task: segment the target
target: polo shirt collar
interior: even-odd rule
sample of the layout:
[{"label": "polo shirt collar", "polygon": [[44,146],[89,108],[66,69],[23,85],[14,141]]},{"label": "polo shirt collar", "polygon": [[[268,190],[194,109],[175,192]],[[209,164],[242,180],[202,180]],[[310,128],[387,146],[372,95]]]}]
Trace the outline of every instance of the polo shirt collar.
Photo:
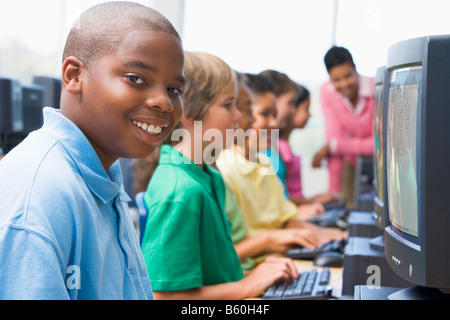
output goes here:
[{"label": "polo shirt collar", "polygon": [[203,165],[203,169],[196,164],[170,145],[165,144],[161,146],[161,151],[160,155],[159,164],[174,164],[181,167],[186,171],[197,181],[202,185],[211,185],[212,181],[210,176],[209,171],[212,170],[209,165],[205,164]]},{"label": "polo shirt collar", "polygon": [[232,161],[233,164],[236,165],[237,170],[242,174],[246,176],[251,174],[257,170],[261,170],[269,172],[272,165],[270,159],[265,155],[257,152],[256,158],[256,162],[249,161],[245,157],[232,148],[224,151],[225,157],[222,161]]},{"label": "polo shirt collar", "polygon": [[121,170],[119,161],[116,161],[107,172],[104,168],[96,152],[85,136],[75,124],[61,114],[58,110],[46,107],[44,110],[44,124],[40,131],[54,137],[65,149],[74,162],[91,192],[105,204],[111,202],[118,194],[121,201],[132,201],[124,190],[123,183],[123,176]]}]

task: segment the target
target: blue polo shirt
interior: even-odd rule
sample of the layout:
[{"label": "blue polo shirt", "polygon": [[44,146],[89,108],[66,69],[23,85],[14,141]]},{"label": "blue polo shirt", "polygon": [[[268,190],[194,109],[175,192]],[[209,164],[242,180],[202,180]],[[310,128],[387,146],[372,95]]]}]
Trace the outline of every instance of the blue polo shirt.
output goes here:
[{"label": "blue polo shirt", "polygon": [[119,161],[106,172],[93,148],[81,131],[69,120],[53,109],[44,108],[44,124],[41,129],[32,133],[0,162],[0,299],[80,299],[84,300],[103,299],[153,299],[150,283],[134,227],[128,209],[130,199],[124,191]]}]

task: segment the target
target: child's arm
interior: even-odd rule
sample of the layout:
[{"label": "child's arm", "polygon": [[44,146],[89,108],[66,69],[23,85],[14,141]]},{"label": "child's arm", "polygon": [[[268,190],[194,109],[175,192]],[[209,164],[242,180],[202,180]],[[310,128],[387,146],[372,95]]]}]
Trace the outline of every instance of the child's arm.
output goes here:
[{"label": "child's arm", "polygon": [[313,248],[321,245],[321,243],[311,230],[305,229],[281,229],[277,230],[269,230],[252,237],[247,237],[235,245],[236,251],[241,261],[245,261],[246,259],[269,253],[285,253],[290,248],[294,246],[305,246],[303,247]]},{"label": "child's arm", "polygon": [[305,222],[297,219],[288,221],[284,224],[284,228],[306,228],[312,231],[314,235],[318,237],[322,243],[326,243],[335,240],[343,240],[348,238],[348,232],[333,228],[326,228],[318,226],[308,222]]},{"label": "child's arm", "polygon": [[271,285],[278,280],[288,281],[292,281],[298,277],[298,273],[292,260],[287,258],[277,257],[269,257],[262,263],[248,274],[246,277],[239,281],[201,287],[187,290],[173,291],[153,291],[156,300],[236,300],[261,296],[260,295]]},{"label": "child's arm", "polygon": [[374,145],[373,136],[363,137],[365,138],[360,137],[344,138],[339,139],[339,143],[338,143],[334,154],[339,155],[373,155]]},{"label": "child's arm", "polygon": [[339,193],[331,191],[327,191],[327,192],[320,194],[314,196],[310,198],[304,198],[290,197],[289,199],[297,205],[308,204],[316,202],[324,203],[328,202],[335,201],[342,199],[342,198]]}]

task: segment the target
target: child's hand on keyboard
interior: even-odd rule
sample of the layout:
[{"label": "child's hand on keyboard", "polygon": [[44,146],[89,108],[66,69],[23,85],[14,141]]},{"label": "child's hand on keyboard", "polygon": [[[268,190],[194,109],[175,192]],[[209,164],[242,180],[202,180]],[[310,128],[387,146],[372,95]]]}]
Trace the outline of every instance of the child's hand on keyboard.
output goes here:
[{"label": "child's hand on keyboard", "polygon": [[298,207],[298,215],[300,220],[305,221],[313,217],[323,214],[325,210],[323,205],[321,203],[317,202],[312,202],[314,203],[302,204]]},{"label": "child's hand on keyboard", "polygon": [[348,237],[348,232],[333,228],[330,228],[316,227],[316,229],[312,231],[322,240],[327,243],[328,242],[336,240],[346,240]]},{"label": "child's hand on keyboard", "polygon": [[310,248],[312,249],[320,246],[326,243],[316,234],[312,230],[304,228],[304,229],[293,229],[285,229],[271,230],[267,231],[267,243],[266,247],[268,253],[284,253],[290,248],[300,246]]},{"label": "child's hand on keyboard", "polygon": [[337,192],[332,191],[328,191],[328,192],[318,195],[314,197],[314,201],[320,202],[323,203],[337,201],[342,200],[342,196]]},{"label": "child's hand on keyboard", "polygon": [[277,280],[292,282],[298,278],[299,274],[294,263],[291,259],[283,257],[268,257],[265,261],[260,264],[247,275],[242,281],[243,289],[249,290],[248,295],[250,297],[256,297],[262,295],[268,287],[275,283]]}]

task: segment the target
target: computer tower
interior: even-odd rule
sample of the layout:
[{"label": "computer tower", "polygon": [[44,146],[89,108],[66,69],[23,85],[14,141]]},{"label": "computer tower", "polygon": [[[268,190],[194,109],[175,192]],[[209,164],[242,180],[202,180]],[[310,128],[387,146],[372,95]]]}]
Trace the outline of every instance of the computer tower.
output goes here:
[{"label": "computer tower", "polygon": [[22,131],[24,126],[23,121],[22,92],[22,88],[20,82],[16,80],[7,78],[0,78],[0,134],[7,135],[11,133],[18,132]]},{"label": "computer tower", "polygon": [[44,99],[44,107],[50,107],[58,109],[60,108],[61,84],[61,80],[56,78],[41,76],[36,76],[32,79],[34,84],[39,85],[45,88]]},{"label": "computer tower", "polygon": [[387,262],[384,251],[376,250],[372,248],[371,243],[372,239],[363,237],[350,237],[345,248],[343,268],[343,276],[342,295],[354,295],[354,287],[360,285],[367,285],[370,277],[371,277],[371,270],[379,270],[379,286],[384,287],[394,287],[403,288],[410,287],[412,284],[399,276],[394,272]]},{"label": "computer tower", "polygon": [[43,123],[43,118],[44,96],[45,91],[44,87],[36,85],[31,85],[29,86],[23,86],[22,89],[23,111],[24,133],[29,133],[42,127]]}]

